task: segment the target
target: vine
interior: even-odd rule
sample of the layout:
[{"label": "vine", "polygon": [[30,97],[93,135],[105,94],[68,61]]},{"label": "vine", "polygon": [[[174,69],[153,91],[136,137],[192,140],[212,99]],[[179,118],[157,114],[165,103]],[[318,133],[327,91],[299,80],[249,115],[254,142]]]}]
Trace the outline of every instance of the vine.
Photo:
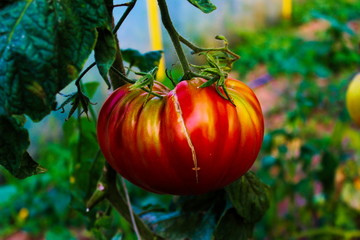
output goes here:
[{"label": "vine", "polygon": [[[166,0],[158,0],[158,3],[161,14],[162,22],[170,37],[178,57],[183,70],[183,76],[181,80],[188,80],[195,77],[200,77],[209,81],[200,87],[206,87],[214,84],[219,95],[233,103],[225,87],[225,81],[232,66],[233,62],[239,59],[238,55],[229,50],[226,38],[222,36],[216,36],[216,39],[224,41],[224,47],[218,48],[202,48],[198,47],[180,35],[176,30],[173,24],[167,7]],[[198,66],[189,64],[182,47],[181,43],[185,44],[188,47],[193,50],[193,54],[205,54],[208,65],[206,66]],[[200,73],[195,72],[190,68],[193,67],[199,69]],[[173,84],[175,82],[170,78]]]}]

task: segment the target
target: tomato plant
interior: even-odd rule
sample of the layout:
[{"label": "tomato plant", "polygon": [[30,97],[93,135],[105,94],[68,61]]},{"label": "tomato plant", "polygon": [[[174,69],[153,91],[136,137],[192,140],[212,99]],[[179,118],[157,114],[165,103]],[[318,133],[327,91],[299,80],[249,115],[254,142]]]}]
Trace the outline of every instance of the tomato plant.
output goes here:
[{"label": "tomato plant", "polygon": [[147,93],[140,89],[130,90],[130,86],[126,85],[116,90],[105,102],[100,113],[97,128],[99,144],[109,164],[123,176],[135,184],[149,191],[158,193],[177,194],[199,194],[224,187],[241,176],[253,165],[261,146],[264,131],[263,118],[260,105],[253,91],[243,83],[234,79],[227,79],[226,86],[234,104],[221,97],[216,91],[214,86],[199,88],[206,80],[199,78],[186,81],[182,81],[171,91],[159,82],[154,85],[153,91],[163,97],[161,98]]},{"label": "tomato plant", "polygon": [[[254,92],[243,83],[229,77],[233,64],[240,57],[230,50],[228,40],[222,35],[215,36],[223,45],[207,48],[193,43],[179,33],[173,24],[166,0],[148,1],[150,29],[159,41],[162,36],[153,27],[160,24],[160,19],[169,36],[177,57],[175,61],[167,60],[167,69],[162,58],[167,49],[153,45],[151,50],[144,53],[132,48],[122,49],[127,44],[118,33],[128,31],[122,25],[136,5],[141,7],[141,1],[116,2],[111,0],[31,1],[4,1],[0,5],[0,21],[4,23],[0,33],[7,40],[0,43],[0,132],[0,164],[10,172],[5,178],[0,176],[0,193],[7,197],[0,202],[0,211],[6,226],[0,230],[0,237],[18,238],[17,231],[31,228],[30,216],[35,217],[54,211],[63,219],[56,228],[50,229],[42,223],[29,234],[36,237],[72,239],[74,234],[67,229],[90,231],[91,238],[100,239],[151,239],[249,239],[256,223],[260,221],[269,206],[269,187],[248,171],[257,157],[263,140],[264,128],[262,110]],[[59,143],[43,149],[43,161],[30,145],[27,119],[40,122],[50,111],[69,111]],[[95,94],[101,82],[83,82],[85,75],[96,66],[106,88],[114,90],[99,114],[95,102],[103,97],[101,93]],[[204,13],[211,13],[217,7],[209,0],[186,0]],[[28,182],[32,187],[1,186],[12,183],[11,174],[19,179],[41,174]],[[200,59],[193,64],[184,48]],[[117,172],[135,184],[148,191],[143,191],[118,176]],[[152,195],[148,192],[190,196]],[[52,169],[56,169],[57,178],[50,178]],[[29,195],[40,184],[43,190]],[[164,85],[171,82],[175,88],[171,90]],[[77,219],[75,225],[66,219]],[[11,202],[11,208],[2,206]],[[19,194],[22,188],[27,194]],[[41,206],[34,210],[29,206]],[[78,114],[77,120],[71,117]],[[49,199],[47,205],[43,199]]]},{"label": "tomato plant", "polygon": [[356,124],[360,126],[360,74],[358,73],[352,80],[347,90],[346,95],[346,103],[349,114]]}]

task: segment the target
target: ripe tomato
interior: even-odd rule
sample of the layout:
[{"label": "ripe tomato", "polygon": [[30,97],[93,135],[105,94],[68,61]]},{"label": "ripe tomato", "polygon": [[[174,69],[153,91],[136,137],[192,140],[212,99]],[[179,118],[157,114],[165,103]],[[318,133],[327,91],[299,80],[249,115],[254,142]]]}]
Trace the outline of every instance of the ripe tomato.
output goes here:
[{"label": "ripe tomato", "polygon": [[260,105],[252,90],[243,83],[237,80],[231,79],[226,80],[227,89],[236,107],[229,101],[222,98],[216,91],[215,87],[198,88],[206,80],[195,78],[191,80],[181,82],[171,91],[159,82],[155,82],[153,91],[162,96],[161,98],[150,95],[146,103],[147,93],[140,89],[129,90],[129,85],[124,85],[112,93],[104,104],[99,114],[97,129],[98,139],[102,151],[109,164],[119,173],[131,182],[151,192],[166,194],[184,195],[204,193],[221,188],[229,184],[247,172],[254,162],[261,146],[264,132],[263,117]]},{"label": "ripe tomato", "polygon": [[351,117],[358,126],[360,126],[360,73],[358,73],[352,80],[347,90],[346,95],[346,101],[347,109]]}]

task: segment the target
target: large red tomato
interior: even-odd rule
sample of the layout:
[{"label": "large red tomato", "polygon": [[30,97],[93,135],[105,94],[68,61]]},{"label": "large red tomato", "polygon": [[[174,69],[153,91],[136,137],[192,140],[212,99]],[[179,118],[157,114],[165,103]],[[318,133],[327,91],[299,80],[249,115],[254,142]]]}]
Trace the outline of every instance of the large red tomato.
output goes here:
[{"label": "large red tomato", "polygon": [[131,182],[149,191],[157,193],[181,195],[204,193],[224,187],[246,173],[253,164],[258,154],[262,142],[264,129],[263,122],[263,117],[260,105],[252,90],[239,80],[227,79],[225,85],[236,107],[229,101],[222,98],[216,91],[214,87],[198,88],[205,80],[198,78],[190,80],[180,82],[172,91],[157,81],[154,85],[153,91],[164,98],[160,98],[150,95],[146,103],[147,93],[140,89],[129,90],[129,85],[124,85],[112,93],[103,105],[99,115],[97,130],[99,144],[106,159],[115,170]]}]

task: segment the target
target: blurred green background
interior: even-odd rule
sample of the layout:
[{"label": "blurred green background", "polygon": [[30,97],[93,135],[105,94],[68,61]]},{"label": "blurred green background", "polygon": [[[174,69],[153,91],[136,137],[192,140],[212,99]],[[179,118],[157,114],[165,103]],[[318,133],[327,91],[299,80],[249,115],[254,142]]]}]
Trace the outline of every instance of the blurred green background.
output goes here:
[{"label": "blurred green background", "polygon": [[[175,17],[175,23],[180,32],[200,45],[210,47],[215,43],[214,36],[218,33],[226,35],[230,42],[230,48],[242,57],[236,64],[231,75],[250,84],[254,89],[263,107],[266,131],[261,152],[253,169],[257,176],[271,187],[271,206],[262,221],[256,225],[253,239],[360,239],[360,128],[352,123],[345,107],[345,97],[346,89],[353,75],[360,70],[360,1],[356,0],[294,0],[290,19],[282,16],[281,1],[275,1],[272,5],[265,1],[212,1],[220,8],[209,15],[194,16],[196,24],[188,16],[194,13],[180,14],[191,8],[187,3],[181,6]],[[100,154],[95,135],[95,122],[83,117],[73,117],[65,122],[66,113],[55,112],[36,125],[29,120],[27,124],[31,137],[31,155],[48,169],[47,173],[20,180],[14,178],[4,169],[0,167],[0,239],[103,239],[136,239],[129,225],[104,202],[91,211],[86,211],[85,203],[96,186],[104,160]],[[132,203],[136,212],[146,211],[149,206],[162,208],[171,202],[172,197],[148,193],[128,183]],[[133,48],[143,51],[150,50],[145,37],[127,30],[132,21],[143,18],[145,5],[133,13],[119,36],[123,48]],[[87,94],[96,104],[94,110],[95,115],[107,95],[107,90],[96,70],[92,70],[84,79]],[[165,53],[167,68],[174,68],[173,49]],[[168,36],[164,36],[165,51],[170,48]],[[260,82],[264,76],[271,76],[271,80],[265,83]],[[169,3],[171,11],[175,11],[176,3]],[[73,88],[69,86],[63,93],[73,92]],[[58,102],[65,99],[59,95]],[[212,28],[212,18],[216,23]]]}]

